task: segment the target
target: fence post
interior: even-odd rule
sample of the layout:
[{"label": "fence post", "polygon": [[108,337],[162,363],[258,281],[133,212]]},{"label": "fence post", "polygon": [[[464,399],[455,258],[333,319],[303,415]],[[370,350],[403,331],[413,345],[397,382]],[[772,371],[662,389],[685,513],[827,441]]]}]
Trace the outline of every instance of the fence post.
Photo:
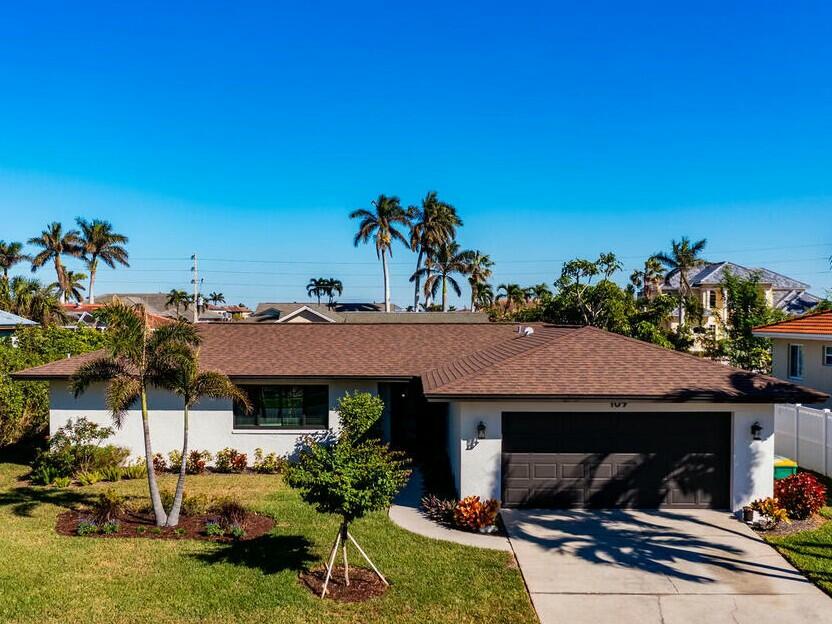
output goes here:
[{"label": "fence post", "polygon": [[795,451],[793,459],[800,466],[799,452],[800,432],[799,426],[800,418],[800,409],[802,404],[796,402],[795,407],[795,425],[794,429],[795,433]]},{"label": "fence post", "polygon": [[830,416],[830,409],[826,407],[823,411],[823,425],[822,429],[823,441],[823,472],[825,476],[829,476],[828,463],[828,439],[827,435],[828,427],[828,420]]}]

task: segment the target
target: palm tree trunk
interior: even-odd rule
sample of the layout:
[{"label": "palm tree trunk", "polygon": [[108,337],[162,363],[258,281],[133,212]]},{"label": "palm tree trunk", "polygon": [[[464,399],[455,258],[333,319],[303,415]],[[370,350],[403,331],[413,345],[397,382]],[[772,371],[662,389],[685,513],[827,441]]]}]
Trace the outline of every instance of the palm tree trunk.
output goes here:
[{"label": "palm tree trunk", "polygon": [[447,286],[446,275],[442,274],[442,308],[443,312],[447,312]]},{"label": "palm tree trunk", "polygon": [[[432,306],[433,302],[433,298],[432,289],[425,291],[425,306],[427,310]],[[425,260],[426,274],[426,285],[432,274],[432,265],[430,261],[430,256]]]},{"label": "palm tree trunk", "polygon": [[90,304],[95,304],[94,286],[97,268],[97,259],[92,259],[89,265],[90,275],[89,281],[88,300]]},{"label": "palm tree trunk", "polygon": [[470,307],[472,312],[476,312],[476,295],[477,287],[476,285],[472,283],[471,286],[471,303]]},{"label": "palm tree trunk", "polygon": [[384,302],[385,312],[390,312],[390,295],[389,278],[386,254],[386,250],[382,248],[381,255],[383,269],[384,287]]},{"label": "palm tree trunk", "polygon": [[419,272],[422,263],[424,252],[421,246],[417,258],[417,262],[415,276],[414,303],[413,310],[418,312],[419,301],[420,281],[420,276]]},{"label": "palm tree trunk", "polygon": [[182,458],[178,480],[173,503],[165,526],[174,527],[178,525],[180,512],[184,496],[188,450],[189,418],[189,409],[186,403],[183,413],[183,435]]},{"label": "palm tree trunk", "polygon": [[[150,433],[146,390],[145,392],[144,387],[141,392],[141,407],[146,463],[147,467],[148,485],[156,526],[164,526],[166,522],[166,514],[163,507],[153,466],[153,456]],[[182,459],[184,464],[185,458]]]},{"label": "palm tree trunk", "polygon": [[59,302],[62,304],[66,303],[65,288],[65,281],[63,269],[62,264],[60,260],[60,256],[56,255],[54,262],[57,279],[57,282],[59,286]]}]

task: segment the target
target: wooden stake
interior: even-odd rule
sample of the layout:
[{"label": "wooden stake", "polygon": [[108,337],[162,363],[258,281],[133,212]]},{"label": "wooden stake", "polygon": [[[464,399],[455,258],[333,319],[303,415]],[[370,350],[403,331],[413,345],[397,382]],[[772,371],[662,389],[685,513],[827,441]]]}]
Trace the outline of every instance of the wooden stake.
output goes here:
[{"label": "wooden stake", "polygon": [[[342,541],[343,554],[344,564],[344,574],[346,587],[350,585],[349,576],[349,569],[347,553],[347,547],[348,543],[346,538],[343,538]],[[347,526],[345,523],[343,526],[343,533],[347,535]]]},{"label": "wooden stake", "polygon": [[323,599],[327,591],[328,584],[330,579],[335,559],[337,555],[338,547],[341,540],[341,530],[339,530],[338,534],[335,541],[329,560],[327,567],[327,572],[324,585],[322,590],[321,597]]},{"label": "wooden stake", "polygon": [[373,563],[369,558],[364,551],[351,534],[347,531],[347,536],[352,543],[353,543],[360,553],[368,563],[379,578],[387,587],[389,584]]}]

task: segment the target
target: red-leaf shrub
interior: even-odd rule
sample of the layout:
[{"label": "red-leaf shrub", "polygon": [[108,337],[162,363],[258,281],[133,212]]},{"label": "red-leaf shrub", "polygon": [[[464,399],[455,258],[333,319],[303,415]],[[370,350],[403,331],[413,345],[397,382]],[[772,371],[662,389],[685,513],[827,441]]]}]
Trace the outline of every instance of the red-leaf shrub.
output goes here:
[{"label": "red-leaf shrub", "polygon": [[817,513],[826,502],[826,488],[811,473],[801,472],[775,482],[775,496],[780,506],[786,510],[790,518],[799,520],[808,518]]}]

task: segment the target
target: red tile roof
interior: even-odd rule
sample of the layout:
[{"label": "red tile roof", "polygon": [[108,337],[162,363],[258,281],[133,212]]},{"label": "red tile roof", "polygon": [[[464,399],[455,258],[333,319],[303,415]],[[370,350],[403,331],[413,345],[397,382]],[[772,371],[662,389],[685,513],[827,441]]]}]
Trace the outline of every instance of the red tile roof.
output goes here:
[{"label": "red tile roof", "polygon": [[754,333],[774,337],[780,334],[818,335],[832,337],[832,311],[825,311],[791,319],[765,326],[758,327],[754,329]]},{"label": "red tile roof", "polygon": [[[421,378],[426,396],[433,398],[533,398],[749,401],[772,402],[798,401],[806,403],[825,400],[825,394],[762,375],[758,375],[592,328],[580,328],[534,324],[531,336],[518,335],[516,324],[484,324],[397,324],[361,325],[339,324],[206,324],[199,327],[203,342],[199,353],[204,367],[223,372],[233,378]],[[87,354],[22,371],[14,376],[23,379],[64,378],[97,354]]]}]

